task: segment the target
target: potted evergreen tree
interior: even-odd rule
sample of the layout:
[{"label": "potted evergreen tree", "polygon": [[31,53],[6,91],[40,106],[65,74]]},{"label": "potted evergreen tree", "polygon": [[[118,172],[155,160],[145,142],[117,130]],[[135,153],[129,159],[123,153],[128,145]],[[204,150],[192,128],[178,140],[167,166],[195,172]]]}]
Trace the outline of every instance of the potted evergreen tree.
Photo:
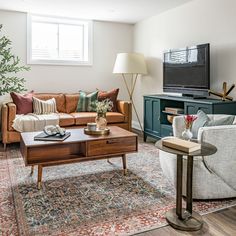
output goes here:
[{"label": "potted evergreen tree", "polygon": [[25,79],[17,76],[17,73],[21,71],[29,70],[30,68],[25,66],[21,66],[19,65],[20,61],[19,57],[16,56],[12,54],[11,49],[11,40],[6,37],[1,35],[2,27],[2,25],[0,25],[0,96],[12,92],[20,92],[25,91]]},{"label": "potted evergreen tree", "polygon": [[[11,44],[11,40],[7,38],[8,37],[2,35],[2,26],[0,23],[0,129],[1,127],[1,110],[2,104],[8,101],[9,100],[9,96],[8,96],[10,92],[21,92],[26,90],[25,87],[25,79],[17,76],[17,73],[21,71],[28,71],[30,68],[26,66],[21,66],[19,57],[16,56],[12,54],[11,49],[12,51]],[[1,139],[1,131],[0,133],[0,141]]]}]

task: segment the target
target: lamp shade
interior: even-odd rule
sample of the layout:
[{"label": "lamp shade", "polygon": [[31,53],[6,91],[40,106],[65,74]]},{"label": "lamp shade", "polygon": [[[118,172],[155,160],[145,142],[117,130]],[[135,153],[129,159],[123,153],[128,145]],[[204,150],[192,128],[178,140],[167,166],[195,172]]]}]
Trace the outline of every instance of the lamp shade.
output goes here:
[{"label": "lamp shade", "polygon": [[113,70],[113,73],[118,74],[147,74],[147,70],[145,61],[144,56],[143,54],[137,53],[118,53],[117,56]]}]

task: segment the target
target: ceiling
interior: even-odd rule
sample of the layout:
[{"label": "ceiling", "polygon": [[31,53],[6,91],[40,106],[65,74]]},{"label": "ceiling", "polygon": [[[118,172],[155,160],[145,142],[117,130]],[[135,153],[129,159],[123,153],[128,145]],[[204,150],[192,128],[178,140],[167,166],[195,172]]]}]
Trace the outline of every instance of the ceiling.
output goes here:
[{"label": "ceiling", "polygon": [[83,19],[92,19],[97,20],[118,22],[129,23],[133,24],[151,16],[156,15],[169,9],[174,8],[192,0],[0,0],[0,9],[12,10],[48,15],[62,16],[67,17],[71,17]]}]

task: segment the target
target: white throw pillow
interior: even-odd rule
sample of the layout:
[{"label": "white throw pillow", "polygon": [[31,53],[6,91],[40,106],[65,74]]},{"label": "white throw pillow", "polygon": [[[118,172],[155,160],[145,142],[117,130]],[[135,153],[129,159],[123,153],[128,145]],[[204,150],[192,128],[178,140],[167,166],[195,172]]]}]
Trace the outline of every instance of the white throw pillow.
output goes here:
[{"label": "white throw pillow", "polygon": [[56,105],[56,101],[55,98],[50,99],[45,101],[43,100],[38,99],[38,98],[33,97],[33,113],[38,115],[43,114],[57,113]]}]

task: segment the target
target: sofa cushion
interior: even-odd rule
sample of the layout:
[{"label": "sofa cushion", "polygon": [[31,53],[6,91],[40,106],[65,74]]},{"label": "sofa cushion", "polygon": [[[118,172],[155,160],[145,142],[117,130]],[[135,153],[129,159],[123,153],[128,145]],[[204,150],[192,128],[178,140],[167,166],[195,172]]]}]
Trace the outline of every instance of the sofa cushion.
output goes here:
[{"label": "sofa cushion", "polygon": [[70,126],[71,126],[75,125],[75,119],[72,115],[65,113],[58,113],[59,117],[59,125],[63,127]]},{"label": "sofa cushion", "polygon": [[79,93],[74,93],[76,94],[65,94],[65,101],[66,113],[69,113],[67,114],[74,112],[76,112],[77,107],[79,98]]},{"label": "sofa cushion", "polygon": [[23,95],[24,94],[21,94],[13,92],[10,93],[12,99],[16,106],[16,114],[25,114],[32,113],[33,111],[33,105],[32,98],[34,94],[34,92],[32,91],[28,93]]},{"label": "sofa cushion", "polygon": [[119,88],[116,89],[114,89],[110,91],[99,91],[98,96],[98,101],[102,101],[106,99],[110,99],[108,100],[112,101],[113,105],[112,110],[110,111],[117,112],[117,97],[119,92]]},{"label": "sofa cushion", "polygon": [[66,113],[65,104],[65,97],[63,93],[38,93],[33,96],[35,97],[42,100],[48,100],[52,98],[55,98],[56,102],[57,110],[59,112]]},{"label": "sofa cushion", "polygon": [[[75,124],[78,125],[85,125],[90,122],[95,122],[95,117],[96,119],[97,113],[95,112],[77,112],[75,113],[71,113],[71,114],[75,119]],[[124,116],[123,114],[116,112],[107,112],[106,114],[107,122],[110,123],[119,123],[124,122],[125,117]]]}]

